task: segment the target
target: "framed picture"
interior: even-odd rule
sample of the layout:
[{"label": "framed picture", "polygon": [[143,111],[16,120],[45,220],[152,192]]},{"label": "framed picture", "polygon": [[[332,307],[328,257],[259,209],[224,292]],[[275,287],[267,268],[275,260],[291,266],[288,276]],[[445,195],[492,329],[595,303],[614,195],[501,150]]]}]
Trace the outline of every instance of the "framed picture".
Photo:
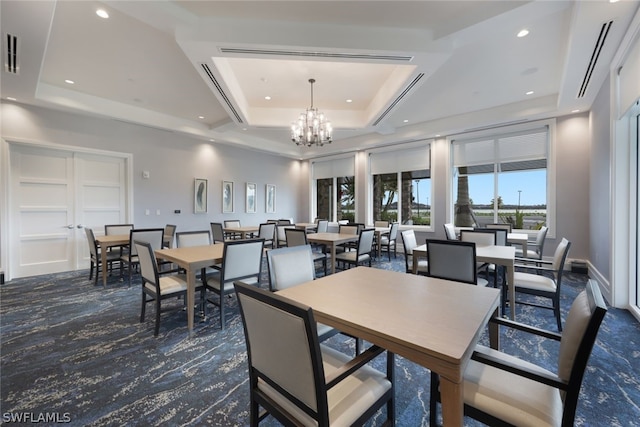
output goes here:
[{"label": "framed picture", "polygon": [[246,213],[256,213],[256,200],[257,196],[256,191],[256,184],[247,182],[246,185]]},{"label": "framed picture", "polygon": [[266,202],[266,213],[276,213],[276,186],[271,184],[267,184],[266,187],[265,204]]},{"label": "framed picture", "polygon": [[207,211],[208,182],[206,179],[195,178],[194,183],[194,213],[206,213]]},{"label": "framed picture", "polygon": [[222,213],[230,213],[234,212],[234,183],[230,181],[223,181],[222,186]]}]

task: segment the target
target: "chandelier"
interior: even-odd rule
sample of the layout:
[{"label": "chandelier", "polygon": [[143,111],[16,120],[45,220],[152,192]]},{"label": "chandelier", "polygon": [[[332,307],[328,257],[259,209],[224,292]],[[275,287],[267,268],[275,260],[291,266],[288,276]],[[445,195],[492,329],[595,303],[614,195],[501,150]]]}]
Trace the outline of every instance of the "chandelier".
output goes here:
[{"label": "chandelier", "polygon": [[291,129],[291,138],[298,146],[303,145],[310,147],[313,145],[320,146],[332,143],[332,128],[331,124],[327,119],[324,114],[319,112],[318,109],[313,107],[313,85],[316,79],[308,79],[311,86],[311,106],[307,109],[305,113],[301,113],[297,121],[292,124]]}]

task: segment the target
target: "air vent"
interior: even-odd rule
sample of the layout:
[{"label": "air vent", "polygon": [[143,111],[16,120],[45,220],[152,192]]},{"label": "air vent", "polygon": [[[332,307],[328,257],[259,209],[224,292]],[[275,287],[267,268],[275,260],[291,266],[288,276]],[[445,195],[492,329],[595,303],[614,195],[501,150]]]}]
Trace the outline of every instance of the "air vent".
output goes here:
[{"label": "air vent", "polygon": [[244,123],[242,117],[238,114],[237,110],[213,74],[211,70],[207,64],[203,63],[202,62],[201,66],[205,73],[209,78],[212,83],[228,107],[229,109],[236,119],[238,123]]},{"label": "air vent", "polygon": [[19,70],[18,62],[17,49],[18,42],[17,41],[17,37],[13,35],[6,33],[6,39],[5,66],[5,71],[12,74],[18,74]]},{"label": "air vent", "polygon": [[282,50],[275,50],[271,49],[267,50],[257,49],[233,48],[223,48],[219,48],[222,53],[226,53],[250,55],[270,55],[281,56],[304,57],[330,58],[337,59],[346,59],[377,60],[392,61],[409,62],[413,60],[413,56],[397,55],[362,54],[352,53],[338,53],[326,52],[304,51]]},{"label": "air vent", "polygon": [[578,93],[577,98],[582,98],[585,94],[589,85],[590,79],[594,70],[608,34],[612,25],[613,21],[609,21],[609,22],[602,24],[601,30],[596,43],[593,50],[590,61],[583,79],[582,84]]},{"label": "air vent", "polygon": [[400,94],[378,118],[373,122],[373,126],[375,126],[383,120],[397,105],[413,88],[424,75],[424,73],[419,73],[416,77]]}]

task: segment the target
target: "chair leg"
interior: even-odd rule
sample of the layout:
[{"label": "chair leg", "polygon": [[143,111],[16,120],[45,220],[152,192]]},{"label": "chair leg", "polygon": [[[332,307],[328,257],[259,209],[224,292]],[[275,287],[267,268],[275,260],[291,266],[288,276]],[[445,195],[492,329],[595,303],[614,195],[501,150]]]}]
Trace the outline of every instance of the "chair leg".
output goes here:
[{"label": "chair leg", "polygon": [[142,291],[142,303],[141,310],[140,323],[142,323],[144,322],[146,307],[146,298],[145,293],[146,292]]},{"label": "chair leg", "polygon": [[219,308],[220,312],[221,330],[225,330],[225,320],[224,301],[224,293],[222,290],[224,288],[224,284],[222,282],[221,284],[221,291],[219,294]]},{"label": "chair leg", "polygon": [[[387,378],[390,381],[395,391],[395,354],[387,350]],[[387,419],[390,425],[395,425],[396,412],[395,403],[395,392],[387,403]]]},{"label": "chair leg", "polygon": [[[92,260],[90,263],[90,273],[89,280],[92,280],[93,276],[94,263]],[[97,270],[96,273],[97,275]]]},{"label": "chair leg", "polygon": [[158,336],[159,334],[160,321],[161,307],[161,298],[157,295],[155,299],[156,301],[156,316],[155,323],[154,336]]},{"label": "chair leg", "polygon": [[562,325],[560,309],[559,298],[553,298],[553,310],[557,321],[558,331],[562,333]]}]

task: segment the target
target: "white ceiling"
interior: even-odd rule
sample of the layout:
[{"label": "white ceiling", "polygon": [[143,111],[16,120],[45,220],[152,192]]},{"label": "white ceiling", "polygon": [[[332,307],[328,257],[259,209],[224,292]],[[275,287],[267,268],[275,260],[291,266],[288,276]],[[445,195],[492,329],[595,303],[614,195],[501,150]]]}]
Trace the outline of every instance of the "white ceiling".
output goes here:
[{"label": "white ceiling", "polygon": [[[4,103],[9,96],[19,102],[97,115],[296,158],[302,158],[462,132],[484,127],[568,114],[575,110],[588,110],[609,70],[609,63],[640,2],[634,1],[440,1],[13,1],[0,1],[3,59],[7,58],[7,33],[17,37],[19,73],[1,72],[1,95]],[[289,140],[289,126],[310,104],[309,78],[314,78],[314,105],[328,116],[335,129],[333,144],[320,148],[299,148]],[[584,95],[577,97],[602,28],[613,20]],[[111,15],[108,19],[99,18],[94,12],[101,7]],[[526,38],[515,37],[522,28],[531,31]]]}]

